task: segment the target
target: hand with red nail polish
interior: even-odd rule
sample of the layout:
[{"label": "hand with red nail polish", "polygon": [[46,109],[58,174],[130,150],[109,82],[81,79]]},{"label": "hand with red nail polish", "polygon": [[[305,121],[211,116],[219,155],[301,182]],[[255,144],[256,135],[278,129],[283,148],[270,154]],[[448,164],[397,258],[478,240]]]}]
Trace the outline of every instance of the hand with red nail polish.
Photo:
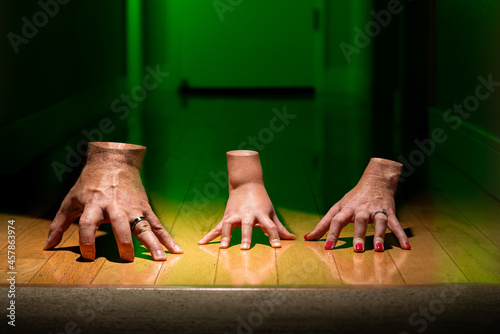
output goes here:
[{"label": "hand with red nail polish", "polygon": [[[78,180],[63,201],[59,210],[50,227],[48,238],[43,249],[51,249],[59,244],[64,233],[79,216],[79,239],[81,255],[86,260],[94,260],[96,255],[95,242],[95,232],[101,224],[111,223],[122,261],[134,261],[134,248],[132,240],[132,232],[136,237],[150,252],[154,260],[161,261],[167,260],[162,244],[173,253],[182,253],[182,250],[164,228],[150,207],[147,196],[140,177],[140,172],[146,148],[142,146],[121,143],[101,142],[90,142],[88,150],[87,161]],[[138,217],[145,217],[134,226],[130,224]]]},{"label": "hand with red nail polish", "polygon": [[198,242],[200,244],[206,244],[217,237],[221,236],[220,248],[227,248],[230,242],[232,231],[236,228],[241,226],[242,239],[240,249],[250,249],[253,227],[259,227],[268,235],[270,243],[272,247],[281,247],[280,237],[284,239],[295,239],[294,235],[287,231],[278,218],[264,185],[263,176],[259,155],[257,151],[238,150],[232,151],[226,153],[227,160],[229,183],[229,197],[224,215],[220,223]]},{"label": "hand with red nail polish", "polygon": [[[307,240],[315,240],[321,238],[328,230],[327,243],[325,249],[334,249],[342,229],[349,223],[354,222],[354,230],[353,247],[356,252],[362,252],[365,247],[365,240],[368,223],[375,223],[374,246],[376,251],[382,252],[384,248],[384,239],[387,226],[398,239],[403,249],[410,249],[407,237],[396,216],[394,199],[402,167],[400,163],[389,160],[377,158],[372,158],[358,184],[338,202],[334,205],[317,225],[315,229],[304,237]],[[381,210],[386,209],[385,215]]]}]

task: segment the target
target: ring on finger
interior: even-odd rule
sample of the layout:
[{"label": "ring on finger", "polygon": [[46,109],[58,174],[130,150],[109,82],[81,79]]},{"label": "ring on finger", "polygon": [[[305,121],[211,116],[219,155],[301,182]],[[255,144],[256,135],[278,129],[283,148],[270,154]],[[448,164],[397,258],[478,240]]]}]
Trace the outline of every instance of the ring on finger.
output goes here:
[{"label": "ring on finger", "polygon": [[384,209],[376,211],[372,214],[372,220],[375,221],[375,216],[380,213],[384,214],[387,218],[387,211],[384,207]]},{"label": "ring on finger", "polygon": [[147,219],[143,216],[140,216],[136,218],[130,223],[131,229],[131,231],[133,231],[136,225],[140,222],[144,220],[145,220]]}]

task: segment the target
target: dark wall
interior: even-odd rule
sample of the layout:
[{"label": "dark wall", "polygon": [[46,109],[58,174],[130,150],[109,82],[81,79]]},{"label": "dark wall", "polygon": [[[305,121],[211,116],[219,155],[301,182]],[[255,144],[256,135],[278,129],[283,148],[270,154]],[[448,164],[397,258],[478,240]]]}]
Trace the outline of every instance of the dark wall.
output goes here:
[{"label": "dark wall", "polygon": [[[124,18],[125,14],[124,1],[120,0],[99,1],[95,0],[37,0],[0,1],[0,34],[2,38],[0,46],[0,126],[28,115],[96,85],[116,78],[124,74]],[[16,43],[22,39],[21,43],[13,47],[10,38]]]},{"label": "dark wall", "polygon": [[[487,78],[491,74],[494,82],[500,82],[500,1],[484,0],[464,1],[446,0],[436,2],[437,18],[437,45],[436,49],[437,61],[437,95],[436,106],[442,110],[450,108],[456,103],[462,103],[466,97],[475,94],[475,89],[479,82],[478,75]],[[497,91],[480,104],[479,108],[468,116],[464,121],[498,139],[500,138],[500,91]]]},{"label": "dark wall", "polygon": [[[4,162],[0,168],[0,184],[10,192],[2,195],[0,207],[10,211],[37,210],[41,207],[57,205],[76,179],[84,161],[84,156],[73,152],[78,148],[82,151],[89,138],[82,130],[86,130],[98,141],[97,131],[103,118],[111,118],[110,104],[124,90],[118,83],[123,82],[126,75],[126,0],[39,0],[0,1],[0,4],[0,137],[3,146]],[[124,122],[113,121],[113,132],[102,139],[109,140],[124,140]],[[71,172],[57,174],[54,164],[58,164]]]},{"label": "dark wall", "polygon": [[498,35],[500,28],[500,2],[491,0],[477,0],[473,1],[457,0],[436,1],[436,88],[435,107],[431,109],[431,128],[444,129],[446,139],[437,146],[436,151],[449,162],[496,198],[500,200],[500,177],[498,173],[500,162],[500,47]]}]

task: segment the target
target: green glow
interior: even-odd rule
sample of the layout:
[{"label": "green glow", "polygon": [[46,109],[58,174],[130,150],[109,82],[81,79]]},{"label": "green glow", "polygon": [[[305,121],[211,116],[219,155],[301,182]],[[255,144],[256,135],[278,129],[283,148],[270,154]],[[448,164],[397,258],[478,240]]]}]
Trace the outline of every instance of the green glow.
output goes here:
[{"label": "green glow", "polygon": [[142,43],[141,36],[141,5],[140,0],[127,0],[127,26],[126,30],[127,38],[127,74],[129,79],[130,87],[131,88],[140,83],[142,57],[141,56]]},{"label": "green glow", "polygon": [[[129,90],[133,90],[136,86],[141,85],[142,69],[142,41],[141,37],[142,33],[141,24],[142,26],[141,13],[141,0],[127,0],[127,26],[126,30],[127,36],[127,77]],[[128,141],[131,143],[140,144],[142,136],[140,123],[141,105],[140,103],[137,108],[133,109],[127,119],[128,125]]]}]

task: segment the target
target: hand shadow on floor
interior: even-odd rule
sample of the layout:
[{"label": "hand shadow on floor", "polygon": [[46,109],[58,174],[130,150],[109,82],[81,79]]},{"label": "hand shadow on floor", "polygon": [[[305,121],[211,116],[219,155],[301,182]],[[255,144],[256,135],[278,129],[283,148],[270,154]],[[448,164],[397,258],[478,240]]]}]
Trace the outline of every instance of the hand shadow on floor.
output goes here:
[{"label": "hand shadow on floor", "polygon": [[[96,254],[96,259],[103,257],[110,262],[121,263],[126,263],[121,260],[118,248],[115,239],[111,224],[104,224],[99,227],[99,230],[105,233],[104,234],[97,236],[95,240]],[[142,245],[134,236],[133,238],[135,257],[154,261],[147,248]],[[76,261],[79,262],[93,262],[82,258],[79,246],[71,246],[69,247],[62,247],[54,248],[53,251],[69,251],[74,253],[80,255]]]},{"label": "hand shadow on floor", "polygon": [[[265,234],[261,228],[256,228],[254,227],[252,231],[252,239],[250,249],[252,249],[256,244],[260,244],[265,245],[271,247],[268,236]],[[231,239],[228,248],[238,245],[241,245],[241,239],[242,241],[241,232],[241,228],[235,228],[231,234]],[[212,241],[206,244],[220,244],[220,241]]]},{"label": "hand shadow on floor", "polygon": [[[390,232],[385,234],[384,247],[385,250],[391,249],[395,247],[401,248],[399,241],[392,232]],[[333,249],[338,249],[353,248],[353,237],[338,238],[337,246]],[[372,235],[366,237],[365,242],[365,251],[369,251],[374,250],[373,239],[374,241],[374,236]],[[410,227],[403,230],[409,239],[414,236],[413,235]],[[318,241],[326,241],[326,239],[322,239]],[[345,242],[339,246],[339,242]]]}]

